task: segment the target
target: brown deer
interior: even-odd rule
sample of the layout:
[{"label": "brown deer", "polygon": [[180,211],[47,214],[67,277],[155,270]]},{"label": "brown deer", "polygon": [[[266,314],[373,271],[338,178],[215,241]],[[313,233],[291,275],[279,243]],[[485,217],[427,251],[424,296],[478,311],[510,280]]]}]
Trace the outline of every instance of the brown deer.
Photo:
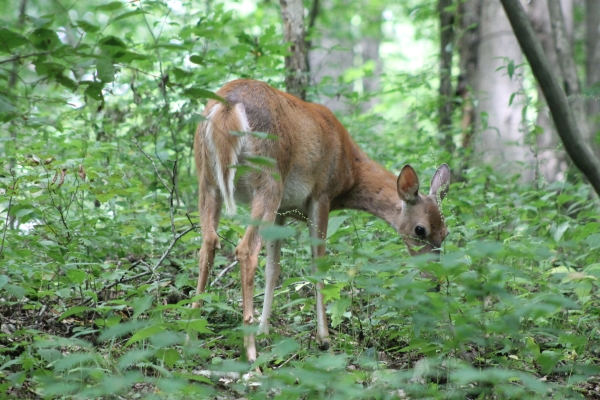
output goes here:
[{"label": "brown deer", "polygon": [[[313,272],[316,258],[324,256],[329,211],[340,209],[354,209],[366,211],[385,220],[399,233],[412,255],[424,253],[437,253],[448,232],[439,206],[448,191],[450,173],[447,164],[442,164],[433,175],[429,196],[419,193],[419,179],[410,164],[403,167],[398,178],[368,157],[353,141],[346,130],[329,109],[320,105],[306,102],[261,82],[250,80],[235,80],[223,86],[216,94],[226,101],[209,100],[203,114],[205,120],[199,124],[194,141],[194,150],[199,186],[199,211],[203,236],[199,259],[198,294],[204,291],[216,249],[220,247],[217,229],[223,202],[228,214],[236,213],[236,202],[250,203],[252,220],[262,222],[250,224],[235,250],[240,269],[242,292],[243,322],[247,325],[254,323],[253,301],[255,273],[262,244],[259,230],[261,223],[283,225],[287,215],[308,221],[310,236],[319,240],[312,246]],[[266,284],[263,309],[259,327],[259,333],[269,333],[268,319],[271,311],[274,291],[280,272],[281,239],[267,240]],[[323,296],[320,291],[323,283],[317,283],[316,341],[325,349],[329,347],[329,336]],[[248,170],[235,180],[235,165],[249,165],[248,158],[257,156],[273,159],[273,165]],[[256,359],[255,335],[246,333],[244,340],[247,358],[252,364]]]}]

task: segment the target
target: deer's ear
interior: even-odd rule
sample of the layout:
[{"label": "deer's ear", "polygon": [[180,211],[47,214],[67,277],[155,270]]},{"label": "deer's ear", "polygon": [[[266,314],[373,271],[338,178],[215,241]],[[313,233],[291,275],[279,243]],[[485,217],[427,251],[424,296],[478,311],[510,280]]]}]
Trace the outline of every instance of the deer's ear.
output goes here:
[{"label": "deer's ear", "polygon": [[444,163],[438,168],[431,181],[430,193],[428,194],[434,195],[437,199],[439,195],[439,201],[443,200],[447,193],[448,193],[450,181],[450,171],[448,165]]},{"label": "deer's ear", "polygon": [[408,203],[415,203],[418,198],[419,181],[417,175],[415,171],[411,166],[407,164],[402,169],[397,180],[397,191],[400,199]]}]

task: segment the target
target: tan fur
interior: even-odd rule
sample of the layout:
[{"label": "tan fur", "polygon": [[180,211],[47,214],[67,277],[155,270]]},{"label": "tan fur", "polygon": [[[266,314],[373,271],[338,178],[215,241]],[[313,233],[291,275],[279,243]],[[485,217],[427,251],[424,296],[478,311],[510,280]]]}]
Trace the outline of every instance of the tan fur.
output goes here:
[{"label": "tan fur", "polygon": [[[323,240],[323,244],[313,246],[313,258],[324,256],[328,214],[331,210],[346,208],[364,210],[382,218],[399,232],[412,254],[438,251],[446,235],[446,227],[438,204],[448,191],[449,171],[445,164],[440,167],[432,180],[432,191],[428,196],[418,192],[419,181],[412,167],[406,165],[398,178],[367,157],[353,141],[344,127],[326,107],[303,101],[258,81],[237,80],[227,84],[216,93],[228,103],[210,100],[203,114],[206,119],[197,130],[194,147],[199,184],[199,205],[203,242],[200,253],[198,291],[203,292],[219,241],[216,233],[221,207],[224,201],[229,212],[235,212],[235,201],[250,202],[252,220],[283,224],[286,216],[308,219],[312,236]],[[255,272],[262,243],[256,225],[250,225],[236,249],[236,256],[240,264],[244,323],[249,324],[254,321],[252,302]],[[268,332],[268,314],[270,310],[274,286],[279,274],[279,250],[282,241],[274,241],[266,247],[269,254],[267,265],[269,279],[265,296],[265,310],[261,319],[261,332]],[[252,171],[242,175],[232,189],[230,184],[234,171],[229,165],[253,165],[246,160],[249,155],[275,159],[275,166]],[[317,341],[325,347],[329,344],[326,317],[321,295],[317,292]],[[253,335],[246,335],[245,342],[248,360],[254,361],[256,354]],[[253,132],[263,132],[276,136],[277,140],[261,138],[248,133],[231,134],[249,129]],[[416,237],[415,230],[416,225],[423,226],[424,237]]]}]

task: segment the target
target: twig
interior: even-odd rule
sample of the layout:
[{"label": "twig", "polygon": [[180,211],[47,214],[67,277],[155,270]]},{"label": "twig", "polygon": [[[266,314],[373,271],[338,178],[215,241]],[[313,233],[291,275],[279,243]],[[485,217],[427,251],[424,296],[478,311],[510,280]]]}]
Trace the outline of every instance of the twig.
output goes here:
[{"label": "twig", "polygon": [[20,55],[7,59],[0,61],[0,64],[2,64],[17,61],[21,59],[35,57],[41,55],[45,55],[50,54],[49,50],[44,52],[33,53],[25,55]]},{"label": "twig", "polygon": [[184,231],[176,236],[171,242],[169,246],[165,252],[163,254],[159,260],[152,269],[153,271],[157,269],[168,255],[178,240],[185,235],[191,231],[195,229],[195,227],[193,226],[188,228]]},{"label": "twig", "polygon": [[146,271],[127,278],[122,278],[104,287],[104,290],[110,289],[115,286],[119,284],[128,282],[154,273],[154,271],[150,270],[151,271]]},{"label": "twig", "polygon": [[222,270],[217,276],[211,284],[210,286],[212,287],[215,286],[218,281],[234,267],[238,264],[238,261],[236,260],[227,267]]},{"label": "twig", "polygon": [[11,169],[11,174],[13,174],[13,182],[11,194],[9,198],[9,201],[7,211],[6,218],[3,231],[1,244],[0,245],[0,255],[2,254],[4,246],[6,233],[9,223],[10,215],[10,211],[12,203],[13,197],[14,197],[13,193],[16,187],[16,182],[17,184],[18,178],[14,180],[14,175],[12,170]]},{"label": "twig", "polygon": [[[265,291],[258,293],[253,296],[253,298],[257,298],[263,296],[264,296],[265,292],[263,292]],[[274,291],[276,291],[282,289],[283,286],[281,285],[274,287]]]},{"label": "twig", "polygon": [[290,361],[298,356],[298,353],[296,353],[294,354],[281,364],[277,366],[277,368],[281,368],[282,367]]},{"label": "twig", "polygon": [[[177,241],[191,231],[196,227],[192,226],[179,234],[173,239],[168,247],[154,266],[150,267],[150,270],[138,274],[130,277],[120,279],[104,287],[104,290],[109,289],[119,284],[128,282],[139,278],[147,275],[154,274],[159,267],[169,254]],[[82,303],[85,304],[93,299],[89,298]]]},{"label": "twig", "polygon": [[177,160],[175,160],[173,168],[173,173],[171,177],[172,183],[173,186],[169,187],[166,181],[162,177],[153,159],[141,148],[140,144],[135,140],[131,140],[138,148],[151,162],[158,178],[162,183],[168,192],[169,194],[169,207],[171,228],[173,236],[177,235],[176,234],[176,229],[174,219],[174,206],[173,201],[175,188],[177,165]]},{"label": "twig", "polygon": [[165,187],[170,194],[172,195],[172,189],[168,186],[166,182],[162,177],[158,170],[154,161],[141,147],[139,143],[135,139],[131,141],[135,144],[145,157],[149,159],[153,166],[158,178]]}]

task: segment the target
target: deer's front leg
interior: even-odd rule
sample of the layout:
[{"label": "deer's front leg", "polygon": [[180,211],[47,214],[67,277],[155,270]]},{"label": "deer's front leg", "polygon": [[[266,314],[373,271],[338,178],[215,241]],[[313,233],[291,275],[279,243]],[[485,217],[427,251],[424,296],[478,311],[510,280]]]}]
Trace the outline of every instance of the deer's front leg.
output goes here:
[{"label": "deer's front leg", "polygon": [[[311,238],[319,240],[311,245],[312,253],[312,272],[314,275],[317,271],[316,263],[318,258],[325,255],[325,241],[327,233],[329,206],[328,199],[324,198],[320,200],[313,200],[310,205],[309,210],[309,229]],[[326,311],[321,290],[323,287],[323,282],[318,282],[316,286],[316,319],[317,331],[316,340],[322,350],[327,350],[330,346],[330,341],[327,323]]]},{"label": "deer's front leg", "polygon": [[[273,240],[268,240],[266,245],[267,251],[267,256],[265,274],[265,289],[263,307],[259,328],[259,334],[269,334],[269,319],[272,309],[275,288],[281,271],[280,262],[281,255],[282,239],[275,239]],[[277,215],[275,222],[276,225],[281,226],[285,223],[285,216]]]}]

